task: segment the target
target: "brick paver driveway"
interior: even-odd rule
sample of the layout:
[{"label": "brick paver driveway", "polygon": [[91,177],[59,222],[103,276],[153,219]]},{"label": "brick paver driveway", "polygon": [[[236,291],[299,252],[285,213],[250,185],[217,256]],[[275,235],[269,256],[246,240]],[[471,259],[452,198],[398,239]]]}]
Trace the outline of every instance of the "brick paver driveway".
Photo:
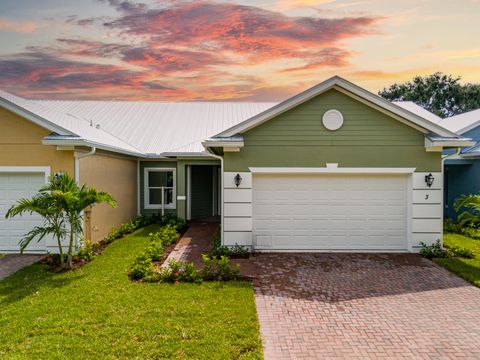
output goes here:
[{"label": "brick paver driveway", "polygon": [[457,358],[480,359],[480,290],[419,256],[411,254],[386,255],[382,254],[261,254],[255,256],[248,265],[257,274],[254,281],[256,301],[266,359],[296,359],[344,358],[353,359],[390,358],[432,358],[436,359]]}]

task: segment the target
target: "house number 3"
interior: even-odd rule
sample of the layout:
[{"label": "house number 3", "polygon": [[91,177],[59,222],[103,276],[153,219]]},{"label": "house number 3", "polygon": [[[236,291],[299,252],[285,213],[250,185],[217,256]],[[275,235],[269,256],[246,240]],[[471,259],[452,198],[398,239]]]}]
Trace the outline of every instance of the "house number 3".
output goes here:
[{"label": "house number 3", "polygon": [[429,196],[427,193],[425,196],[425,200],[428,200]]}]

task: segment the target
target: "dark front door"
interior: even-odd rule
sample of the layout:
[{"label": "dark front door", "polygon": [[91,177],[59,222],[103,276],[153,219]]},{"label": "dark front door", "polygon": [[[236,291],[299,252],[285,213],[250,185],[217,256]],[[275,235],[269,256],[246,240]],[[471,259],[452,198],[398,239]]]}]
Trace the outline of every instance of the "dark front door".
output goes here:
[{"label": "dark front door", "polygon": [[214,214],[214,176],[216,176],[216,167],[205,165],[191,166],[191,219],[198,219],[210,217]]}]

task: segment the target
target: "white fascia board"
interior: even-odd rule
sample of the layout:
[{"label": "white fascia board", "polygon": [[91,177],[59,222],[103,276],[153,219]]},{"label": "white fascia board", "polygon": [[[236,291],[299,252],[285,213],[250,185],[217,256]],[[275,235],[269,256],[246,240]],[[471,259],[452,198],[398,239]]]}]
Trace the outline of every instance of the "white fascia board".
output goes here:
[{"label": "white fascia board", "polygon": [[307,168],[293,167],[289,168],[287,167],[283,168],[269,167],[250,167],[249,169],[252,173],[263,174],[336,174],[411,174],[415,172],[416,168],[360,168],[362,167],[354,168],[345,168],[329,166],[322,168]]},{"label": "white fascia board", "polygon": [[479,120],[457,131],[456,133],[460,135],[464,134],[464,133],[469,131],[479,126],[480,124],[480,120]]},{"label": "white fascia board", "polygon": [[185,159],[183,158],[192,158],[196,159],[201,158],[214,159],[214,158],[210,153],[204,152],[165,152],[158,155],[156,155],[156,157],[165,158],[171,158],[173,157]]},{"label": "white fascia board", "polygon": [[471,139],[467,138],[463,138],[459,139],[460,138],[444,139],[439,140],[431,139],[427,138],[429,137],[425,137],[425,147],[426,149],[433,148],[442,147],[440,148],[447,147],[460,147],[464,148],[473,146],[477,143]]},{"label": "white fascia board", "polygon": [[450,137],[455,137],[456,134],[443,127],[423,118],[392,103],[338,76],[335,76],[311,88],[284,101],[263,112],[216,135],[216,137],[229,137],[249,130],[299,105],[332,88],[337,86],[371,103],[407,120],[412,123],[441,136]]},{"label": "white fascia board", "polygon": [[243,148],[244,146],[244,141],[225,141],[215,140],[211,141],[207,140],[201,143],[206,148],[219,147],[230,148],[228,147],[237,148]]},{"label": "white fascia board", "polygon": [[35,124],[60,135],[66,135],[75,136],[75,134],[62,127],[31,112],[3,98],[0,98],[0,106],[34,123]]},{"label": "white fascia board", "polygon": [[79,138],[77,139],[46,139],[46,138],[42,140],[42,144],[46,145],[67,146],[80,146],[95,147],[95,148],[108,151],[122,154],[137,157],[143,157],[144,155],[138,152],[133,152],[115,147],[107,146],[103,144],[94,142]]}]

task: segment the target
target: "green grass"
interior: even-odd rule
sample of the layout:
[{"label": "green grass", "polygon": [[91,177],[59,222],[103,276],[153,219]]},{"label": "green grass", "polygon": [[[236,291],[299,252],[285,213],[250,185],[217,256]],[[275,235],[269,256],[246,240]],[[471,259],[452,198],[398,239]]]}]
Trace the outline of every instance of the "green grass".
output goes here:
[{"label": "green grass", "polygon": [[476,240],[462,235],[450,233],[446,233],[444,236],[444,245],[451,247],[456,246],[470,248],[475,254],[475,258],[471,259],[456,258],[440,259],[434,259],[434,262],[442,266],[468,281],[478,287],[480,287],[480,240]]},{"label": "green grass", "polygon": [[0,259],[6,255],[1,253],[0,253]]},{"label": "green grass", "polygon": [[113,243],[91,263],[70,273],[54,274],[47,272],[44,265],[35,264],[19,271],[0,283],[0,358],[78,359],[99,358],[105,359],[124,358],[144,359],[149,358],[244,359],[261,358],[261,345],[252,287],[249,282],[189,284],[146,284],[130,282],[124,271],[148,242],[147,234],[157,229],[158,225],[151,225]]}]

